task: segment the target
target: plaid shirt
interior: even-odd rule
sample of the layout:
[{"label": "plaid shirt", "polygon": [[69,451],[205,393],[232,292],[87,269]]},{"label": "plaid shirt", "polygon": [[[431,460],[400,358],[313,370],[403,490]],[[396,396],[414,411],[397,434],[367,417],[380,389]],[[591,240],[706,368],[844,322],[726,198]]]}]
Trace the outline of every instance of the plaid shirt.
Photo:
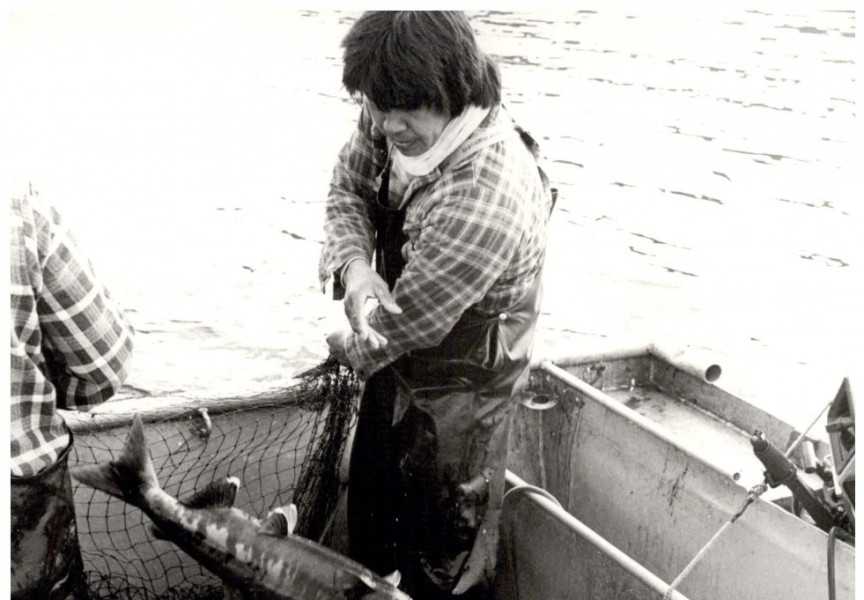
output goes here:
[{"label": "plaid shirt", "polygon": [[[366,377],[412,350],[437,346],[470,306],[492,316],[504,311],[524,296],[538,274],[544,260],[547,222],[551,199],[548,185],[541,180],[536,159],[536,146],[530,150],[518,136],[479,149],[474,154],[442,171],[440,166],[426,176],[415,178],[405,191],[400,206],[407,206],[404,230],[409,240],[401,251],[408,262],[392,293],[403,312],[397,315],[377,306],[369,316],[369,325],[388,339],[387,347],[374,351],[352,335],[347,347],[348,358],[359,375]],[[372,217],[381,173],[388,160],[385,144],[364,110],[353,135],[341,151],[332,176],[325,221],[325,242],[318,271],[322,286],[336,273],[334,289],[337,299],[342,291],[337,271],[352,257],[371,261],[375,237]],[[491,127],[501,120],[511,120],[504,110],[496,106],[480,127]]]},{"label": "plaid shirt", "polygon": [[88,261],[83,258],[56,211],[33,194],[11,200],[10,302],[11,306],[11,467],[13,476],[31,476],[53,464],[71,439],[57,408],[86,410],[108,399],[121,385],[126,376],[126,366],[132,350],[132,329],[95,278]]}]

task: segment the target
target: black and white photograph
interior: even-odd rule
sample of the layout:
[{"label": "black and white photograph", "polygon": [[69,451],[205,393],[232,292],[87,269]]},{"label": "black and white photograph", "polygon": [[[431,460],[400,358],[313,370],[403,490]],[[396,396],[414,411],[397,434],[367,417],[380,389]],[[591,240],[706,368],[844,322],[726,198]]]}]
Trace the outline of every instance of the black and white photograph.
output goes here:
[{"label": "black and white photograph", "polygon": [[10,452],[8,593],[13,600],[310,600],[315,599],[464,600],[854,600],[855,596],[855,405],[862,383],[861,178],[857,15],[854,3],[590,3],[375,9],[268,1],[110,2],[10,2],[0,21],[5,188],[9,201]]}]

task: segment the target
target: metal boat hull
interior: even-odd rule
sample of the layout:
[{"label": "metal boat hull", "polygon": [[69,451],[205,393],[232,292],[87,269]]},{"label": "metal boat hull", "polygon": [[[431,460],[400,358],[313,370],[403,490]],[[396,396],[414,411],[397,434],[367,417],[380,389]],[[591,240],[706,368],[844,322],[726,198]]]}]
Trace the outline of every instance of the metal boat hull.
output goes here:
[{"label": "metal boat hull", "polygon": [[[519,408],[511,444],[511,471],[531,484],[541,486],[559,500],[564,510],[557,513],[552,501],[526,493],[505,503],[500,597],[525,599],[576,598],[611,599],[632,598],[661,598],[668,586],[745,502],[749,487],[761,477],[760,464],[749,453],[746,429],[757,426],[783,445],[795,430],[700,377],[698,371],[674,365],[649,348],[642,352],[580,358],[539,367],[535,375],[556,391],[554,405],[526,402]],[[782,508],[783,500],[777,489],[756,500],[733,525],[729,526],[677,588],[685,598],[710,600],[804,599],[827,598],[827,533]],[[837,599],[854,598],[854,547],[837,541],[835,556]],[[645,416],[628,407],[643,404]],[[682,413],[668,420],[667,413]]]}]

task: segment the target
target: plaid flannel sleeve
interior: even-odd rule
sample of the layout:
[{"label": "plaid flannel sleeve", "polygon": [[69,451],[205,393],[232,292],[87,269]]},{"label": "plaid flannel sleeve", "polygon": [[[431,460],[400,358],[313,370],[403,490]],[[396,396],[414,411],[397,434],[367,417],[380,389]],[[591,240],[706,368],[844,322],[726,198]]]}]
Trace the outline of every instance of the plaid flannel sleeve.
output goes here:
[{"label": "plaid flannel sleeve", "polygon": [[340,152],[332,174],[329,193],[325,209],[325,240],[319,263],[319,280],[323,291],[330,278],[335,274],[334,299],[341,299],[344,293],[339,275],[342,267],[351,259],[360,258],[371,262],[374,248],[374,228],[372,209],[379,183],[378,178],[386,157],[382,148],[378,148],[371,137],[371,122],[364,110],[360,117],[357,128]]},{"label": "plaid flannel sleeve", "polygon": [[133,344],[133,331],[124,316],[94,275],[88,260],[81,255],[73,237],[61,224],[58,214],[52,209],[48,217],[53,222],[46,246],[40,254],[43,288],[37,302],[37,306],[49,376],[56,389],[58,406],[62,408],[85,410],[110,398],[121,386],[127,375],[127,365],[131,356]]},{"label": "plaid flannel sleeve", "polygon": [[479,302],[508,265],[519,240],[518,211],[506,193],[481,186],[471,185],[460,191],[449,190],[428,219],[414,251],[393,291],[394,299],[403,312],[394,315],[379,306],[370,315],[370,326],[389,340],[386,347],[375,351],[352,336],[348,344],[347,353],[354,369],[363,377],[367,377],[408,351],[437,346],[450,331],[466,309]]}]

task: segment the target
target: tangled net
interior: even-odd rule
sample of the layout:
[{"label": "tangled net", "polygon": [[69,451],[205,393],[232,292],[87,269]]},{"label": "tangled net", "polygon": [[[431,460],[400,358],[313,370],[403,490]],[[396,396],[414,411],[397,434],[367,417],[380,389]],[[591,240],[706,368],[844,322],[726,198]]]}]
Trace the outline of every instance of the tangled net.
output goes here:
[{"label": "tangled net", "polygon": [[[249,406],[237,408],[237,402],[225,402],[233,408],[200,411],[191,407],[187,413],[159,418],[142,413],[150,453],[160,482],[165,491],[181,499],[210,482],[231,475],[242,481],[235,505],[253,516],[264,516],[270,509],[294,502],[299,516],[296,533],[309,539],[320,540],[335,509],[339,491],[338,468],[349,431],[357,412],[354,401],[360,385],[351,371],[341,367],[331,358],[302,375],[299,383],[279,393],[250,399]],[[154,539],[149,531],[149,519],[138,509],[92,488],[76,484],[75,497],[79,535],[90,596],[94,599],[165,600],[222,598],[222,582],[170,542]],[[129,426],[86,425],[86,420],[73,425],[75,441],[69,464],[92,464],[117,458],[125,442]],[[131,424],[132,413],[121,417]]]}]

